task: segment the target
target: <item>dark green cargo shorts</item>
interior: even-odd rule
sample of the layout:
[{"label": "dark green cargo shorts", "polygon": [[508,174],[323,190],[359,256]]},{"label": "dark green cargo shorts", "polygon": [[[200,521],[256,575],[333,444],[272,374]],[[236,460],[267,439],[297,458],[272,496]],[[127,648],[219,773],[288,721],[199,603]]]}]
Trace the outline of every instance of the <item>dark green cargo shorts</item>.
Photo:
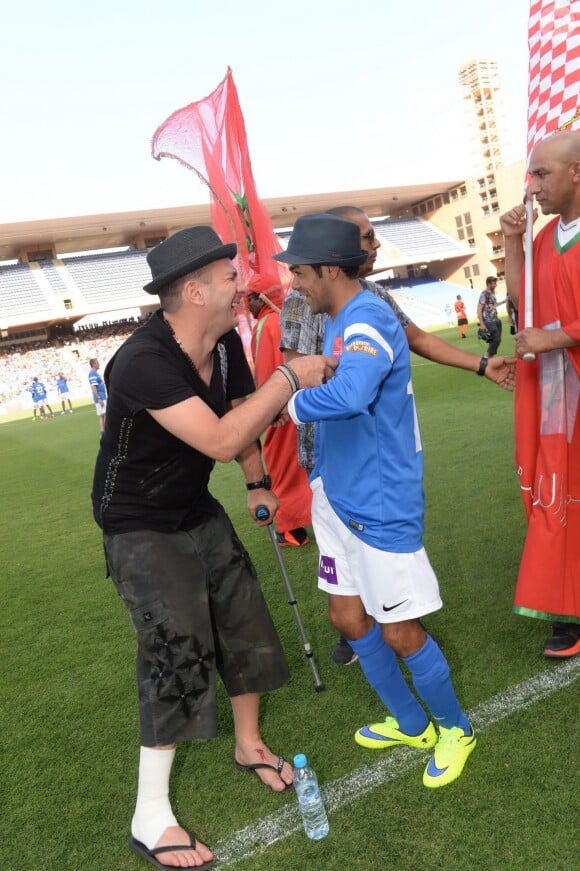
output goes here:
[{"label": "dark green cargo shorts", "polygon": [[224,510],[215,517],[210,517],[191,531],[170,533],[143,531],[104,536],[105,552],[111,577],[128,610],[137,638],[137,675],[140,711],[141,745],[146,746],[166,745],[195,738],[213,738],[217,733],[216,670],[230,696],[265,692],[281,687],[289,678],[288,666],[250,558],[235,532]]}]

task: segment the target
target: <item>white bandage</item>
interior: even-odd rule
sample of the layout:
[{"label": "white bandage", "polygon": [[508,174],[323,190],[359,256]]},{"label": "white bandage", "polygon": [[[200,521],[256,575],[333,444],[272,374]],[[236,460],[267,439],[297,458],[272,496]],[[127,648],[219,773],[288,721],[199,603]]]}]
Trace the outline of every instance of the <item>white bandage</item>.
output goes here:
[{"label": "white bandage", "polygon": [[141,746],[140,757],[138,791],[136,806],[131,826],[132,835],[149,849],[153,848],[167,827],[178,825],[169,801],[169,779],[176,748],[165,750],[150,748]]}]

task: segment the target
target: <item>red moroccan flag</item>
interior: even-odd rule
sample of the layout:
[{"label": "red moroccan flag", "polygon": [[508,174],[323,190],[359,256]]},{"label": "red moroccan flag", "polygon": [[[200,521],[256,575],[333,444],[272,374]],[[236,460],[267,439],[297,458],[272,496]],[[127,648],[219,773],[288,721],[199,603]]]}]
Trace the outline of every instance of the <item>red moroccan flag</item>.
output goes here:
[{"label": "red moroccan flag", "polygon": [[238,247],[238,265],[241,276],[246,285],[256,273],[267,284],[287,284],[287,270],[271,258],[282,249],[276,236],[268,213],[258,196],[251,166],[244,121],[231,70],[228,66],[226,76],[214,91],[205,98],[175,111],[155,132],[152,142],[152,155],[156,159],[166,156],[174,158],[195,172],[210,190],[212,225],[224,242],[236,242]]},{"label": "red moroccan flag", "polygon": [[[514,610],[521,614],[566,622],[580,613],[580,488],[580,346],[541,353],[532,362],[518,361],[515,415],[516,461],[528,527],[515,593]],[[580,0],[531,0],[529,25],[529,67],[528,154],[539,141],[559,129],[577,130],[579,125],[580,69]],[[532,246],[532,223],[530,215],[526,238],[526,308],[526,325],[547,329],[564,325],[571,336],[580,341],[580,297],[576,245],[557,251],[553,242],[558,216],[537,234]]]}]

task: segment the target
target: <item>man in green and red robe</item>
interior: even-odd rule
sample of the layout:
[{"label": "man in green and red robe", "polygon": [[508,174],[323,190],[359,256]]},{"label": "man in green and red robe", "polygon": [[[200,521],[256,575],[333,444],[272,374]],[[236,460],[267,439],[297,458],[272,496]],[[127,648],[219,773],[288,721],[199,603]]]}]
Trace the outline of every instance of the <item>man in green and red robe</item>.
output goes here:
[{"label": "man in green and red robe", "polygon": [[[538,233],[533,245],[533,325],[516,334],[516,355],[535,354],[534,361],[518,360],[516,388],[516,463],[529,524],[516,587],[514,609],[517,613],[552,622],[552,634],[544,647],[545,656],[563,658],[580,654],[580,132],[558,132],[541,141],[530,154],[528,196],[534,195],[543,213],[557,216]],[[507,289],[517,308],[520,297],[523,309],[523,286],[525,206],[519,204],[500,218],[505,240]]]}]

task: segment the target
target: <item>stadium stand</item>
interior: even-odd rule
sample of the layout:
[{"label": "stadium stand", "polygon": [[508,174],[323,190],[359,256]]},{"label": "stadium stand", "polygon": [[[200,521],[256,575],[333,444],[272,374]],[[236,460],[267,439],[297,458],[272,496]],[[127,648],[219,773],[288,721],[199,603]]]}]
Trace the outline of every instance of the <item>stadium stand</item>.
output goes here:
[{"label": "stadium stand", "polygon": [[146,260],[147,250],[132,250],[121,252],[108,252],[82,256],[75,256],[61,259],[73,279],[86,303],[93,309],[105,310],[118,304],[120,297],[125,298],[127,307],[134,305],[151,304],[151,296],[142,290],[143,286],[150,281],[150,272]]},{"label": "stadium stand", "polygon": [[414,217],[397,217],[372,222],[380,242],[385,243],[398,251],[402,255],[402,262],[416,262],[420,260],[426,261],[471,255],[474,251],[466,246],[462,245],[433,225]]},{"label": "stadium stand", "polygon": [[36,262],[42,270],[54,293],[58,296],[65,297],[69,291],[61,275],[59,270],[55,265],[54,261],[50,260],[40,260]]},{"label": "stadium stand", "polygon": [[63,341],[51,340],[25,343],[0,350],[0,416],[10,411],[31,408],[31,400],[28,388],[33,377],[38,376],[47,386],[49,403],[58,403],[56,388],[56,379],[60,370],[67,376],[72,399],[89,398],[90,394],[87,378],[88,362],[91,357],[98,357],[103,369],[118,347],[138,325],[138,321],[123,321],[78,331]]},{"label": "stadium stand", "polygon": [[0,309],[2,313],[2,319],[16,318],[21,320],[28,319],[38,321],[52,318],[54,314],[53,308],[41,288],[28,264],[10,264],[0,267]]}]

